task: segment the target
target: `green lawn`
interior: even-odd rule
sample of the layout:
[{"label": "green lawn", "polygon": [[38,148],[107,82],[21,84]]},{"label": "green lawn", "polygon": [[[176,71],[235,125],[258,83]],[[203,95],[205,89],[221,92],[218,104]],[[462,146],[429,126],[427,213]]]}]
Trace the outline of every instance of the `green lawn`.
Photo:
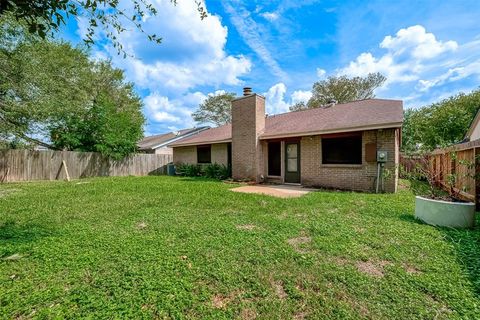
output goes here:
[{"label": "green lawn", "polygon": [[51,182],[0,185],[0,316],[4,318],[28,317],[51,318],[77,317],[106,318],[155,318],[328,319],[364,318],[377,319],[480,319],[480,230],[458,231],[436,228],[416,222],[413,217],[414,196],[405,189],[396,194],[384,195],[324,191],[312,193],[298,199],[279,199],[266,196],[229,192],[234,185],[199,179],[163,177],[92,178],[70,182]]}]

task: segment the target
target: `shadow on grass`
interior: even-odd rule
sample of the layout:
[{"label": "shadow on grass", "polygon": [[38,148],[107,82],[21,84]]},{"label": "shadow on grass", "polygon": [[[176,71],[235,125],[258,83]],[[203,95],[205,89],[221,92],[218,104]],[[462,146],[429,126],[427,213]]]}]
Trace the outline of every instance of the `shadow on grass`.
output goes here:
[{"label": "shadow on grass", "polygon": [[34,241],[40,238],[49,236],[53,235],[51,231],[43,227],[44,226],[30,224],[24,225],[20,225],[13,221],[7,221],[0,225],[0,244],[22,244]]},{"label": "shadow on grass", "polygon": [[462,267],[468,274],[476,296],[480,299],[480,215],[478,212],[477,215],[476,228],[467,230],[441,228],[442,232],[446,235],[446,240],[452,243],[457,252],[457,259]]},{"label": "shadow on grass", "polygon": [[404,220],[405,221],[419,224],[423,224],[422,222],[414,217],[414,215],[410,214],[402,214],[399,216],[400,220]]}]

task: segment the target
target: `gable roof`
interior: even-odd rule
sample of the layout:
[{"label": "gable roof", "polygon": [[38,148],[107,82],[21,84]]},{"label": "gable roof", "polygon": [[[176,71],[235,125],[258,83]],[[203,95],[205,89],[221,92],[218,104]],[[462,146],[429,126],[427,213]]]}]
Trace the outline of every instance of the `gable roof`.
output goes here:
[{"label": "gable roof", "polygon": [[471,140],[471,137],[476,128],[479,124],[480,118],[480,109],[479,109],[476,114],[469,127],[465,135],[464,140],[469,141]]},{"label": "gable roof", "polygon": [[210,127],[201,127],[197,128],[192,128],[184,129],[174,132],[170,132],[162,134],[146,137],[137,143],[138,148],[143,151],[148,150],[152,150],[166,145],[179,139],[180,138],[189,136],[194,133],[202,131],[207,129]]},{"label": "gable roof", "polygon": [[[340,104],[324,108],[318,108],[291,112],[270,116],[266,118],[265,128],[264,132],[260,135],[260,139],[305,136],[322,134],[368,130],[387,128],[397,128],[402,126],[403,118],[403,102],[399,100],[375,99],[363,100]],[[173,147],[180,146],[229,142],[231,141],[231,125],[229,124],[220,127],[209,129],[189,137],[181,139],[169,145]]]}]

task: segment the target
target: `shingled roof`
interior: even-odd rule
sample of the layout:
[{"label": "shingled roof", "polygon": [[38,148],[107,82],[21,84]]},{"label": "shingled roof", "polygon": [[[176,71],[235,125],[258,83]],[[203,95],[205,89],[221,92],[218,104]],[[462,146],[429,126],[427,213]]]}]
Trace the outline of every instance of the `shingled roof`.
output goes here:
[{"label": "shingled roof", "polygon": [[[266,117],[265,131],[261,134],[260,139],[303,136],[322,134],[368,130],[386,128],[396,128],[401,127],[403,120],[403,102],[399,100],[375,99],[367,99],[321,108],[290,112]],[[218,127],[206,130],[177,141],[169,145],[171,147],[228,142],[231,142],[231,124]]]},{"label": "shingled roof", "polygon": [[151,150],[168,142],[174,139],[184,136],[188,136],[188,135],[197,131],[199,132],[208,128],[209,127],[201,127],[197,128],[193,128],[183,129],[178,131],[146,137],[137,143],[137,147],[142,151]]}]

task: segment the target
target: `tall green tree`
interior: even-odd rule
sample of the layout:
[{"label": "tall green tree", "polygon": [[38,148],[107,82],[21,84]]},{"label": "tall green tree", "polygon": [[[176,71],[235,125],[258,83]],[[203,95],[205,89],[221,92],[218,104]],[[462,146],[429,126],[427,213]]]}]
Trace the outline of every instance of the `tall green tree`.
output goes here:
[{"label": "tall green tree", "polygon": [[[86,51],[79,48],[74,48],[67,43],[33,37],[25,31],[23,26],[2,17],[0,21],[0,84],[0,138],[7,142],[2,145],[17,145],[22,142],[30,142],[55,149],[93,151],[98,151],[113,157],[120,157],[135,151],[136,142],[141,138],[144,119],[141,111],[142,105],[131,84],[126,82],[122,71],[113,68],[109,62],[94,62],[90,60]],[[50,141],[45,141],[48,136]]]},{"label": "tall green tree", "polygon": [[[133,26],[145,34],[150,41],[160,43],[162,39],[155,34],[146,33],[143,28],[143,18],[147,16],[152,16],[157,14],[157,10],[151,0],[131,0],[130,5],[131,11],[127,11],[124,6],[121,5],[120,0],[87,0],[83,1],[69,0],[2,0],[0,3],[0,15],[10,14],[18,21],[23,23],[27,26],[29,33],[45,38],[48,33],[57,31],[62,26],[66,24],[66,18],[81,16],[87,18],[89,24],[87,29],[87,33],[83,39],[86,44],[94,44],[94,35],[100,31],[105,32],[107,36],[118,50],[124,53],[122,45],[118,40],[118,35]],[[204,19],[207,15],[202,1],[195,1],[196,6],[201,19]],[[177,5],[177,0],[169,0],[173,5]]]},{"label": "tall green tree", "polygon": [[204,102],[200,104],[198,109],[192,114],[194,120],[199,123],[211,123],[218,126],[226,124],[231,122],[231,114],[232,102],[236,97],[235,93],[221,93],[223,94],[213,95],[209,96]]},{"label": "tall green tree", "polygon": [[54,42],[33,37],[25,31],[25,27],[16,23],[7,17],[1,16],[0,22],[0,131],[3,138],[17,138],[45,145],[42,141],[39,141],[36,137],[44,135],[48,123],[54,122],[68,114],[74,113],[89,103],[89,91],[92,84],[89,78],[91,71],[91,64],[86,53],[80,49],[72,48],[69,44],[61,42]]},{"label": "tall green tree", "polygon": [[463,93],[455,95],[436,103],[416,109],[409,109],[405,111],[403,128],[402,133],[402,147],[404,151],[414,151],[420,149],[429,150],[457,143],[463,140],[469,127],[480,107],[480,88],[467,94]]},{"label": "tall green tree", "polygon": [[50,138],[55,148],[67,150],[100,152],[103,154],[117,159],[136,151],[136,145],[143,135],[142,127],[145,120],[141,111],[142,105],[140,97],[134,93],[133,84],[125,82],[122,70],[112,68],[109,62],[94,63],[91,80],[95,85],[91,92],[91,104],[87,107],[64,117],[59,121],[52,123],[48,126],[50,133]]},{"label": "tall green tree", "polygon": [[325,80],[319,81],[314,83],[312,89],[312,96],[307,103],[300,102],[290,107],[291,111],[306,109],[317,108],[328,104],[330,101],[335,100],[339,103],[344,103],[359,100],[367,99],[375,97],[374,90],[382,85],[386,81],[386,77],[379,73],[371,73],[364,77],[354,77],[350,78],[346,76],[335,76],[329,77]]}]

